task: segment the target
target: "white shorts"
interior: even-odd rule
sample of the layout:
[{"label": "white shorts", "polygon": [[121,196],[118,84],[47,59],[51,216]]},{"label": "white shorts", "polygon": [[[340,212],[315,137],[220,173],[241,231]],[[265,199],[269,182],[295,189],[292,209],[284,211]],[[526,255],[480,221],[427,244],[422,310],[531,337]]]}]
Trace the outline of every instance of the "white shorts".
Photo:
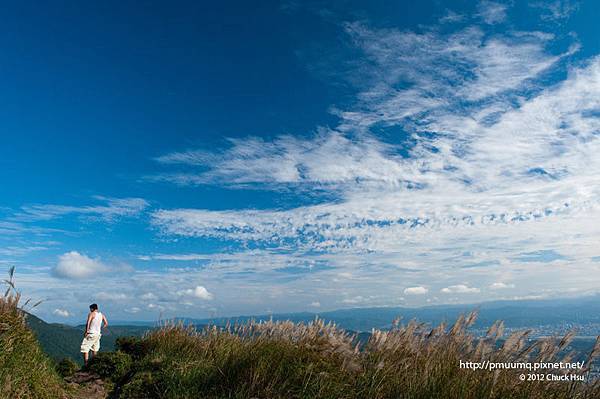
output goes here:
[{"label": "white shorts", "polygon": [[80,351],[83,353],[87,353],[91,350],[95,352],[99,351],[100,347],[100,342],[101,334],[87,334],[84,338],[81,345]]}]

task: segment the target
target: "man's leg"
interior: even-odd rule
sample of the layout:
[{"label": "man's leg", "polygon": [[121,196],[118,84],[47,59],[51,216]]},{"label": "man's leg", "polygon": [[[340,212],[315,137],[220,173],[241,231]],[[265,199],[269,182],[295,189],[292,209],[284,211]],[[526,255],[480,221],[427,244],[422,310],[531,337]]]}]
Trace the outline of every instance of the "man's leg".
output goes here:
[{"label": "man's leg", "polygon": [[88,352],[83,352],[84,366],[84,367],[87,366],[88,362]]}]

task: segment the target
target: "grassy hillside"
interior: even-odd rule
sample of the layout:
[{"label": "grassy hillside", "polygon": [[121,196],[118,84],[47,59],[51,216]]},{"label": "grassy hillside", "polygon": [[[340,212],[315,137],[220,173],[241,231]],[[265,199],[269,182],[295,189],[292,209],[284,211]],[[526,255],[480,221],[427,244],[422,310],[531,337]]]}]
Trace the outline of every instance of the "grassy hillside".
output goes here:
[{"label": "grassy hillside", "polygon": [[34,333],[44,351],[53,359],[57,361],[65,357],[69,357],[78,361],[81,356],[79,352],[79,346],[81,343],[83,331],[73,327],[65,325],[52,323],[47,323],[31,314],[27,314],[26,318],[27,324]]},{"label": "grassy hillside", "polygon": [[[93,370],[112,379],[116,386],[115,394],[122,398],[343,398],[347,399],[372,398],[459,398],[463,399],[502,398],[573,398],[590,399],[600,397],[600,382],[521,381],[518,370],[476,371],[460,368],[460,361],[523,362],[546,362],[567,360],[569,355],[563,352],[571,339],[570,335],[558,340],[546,339],[530,343],[525,332],[513,334],[499,344],[503,328],[501,323],[496,324],[484,339],[475,339],[466,331],[476,317],[460,317],[453,326],[440,325],[432,330],[414,322],[404,326],[396,326],[390,331],[373,331],[365,345],[357,346],[356,338],[332,325],[317,321],[306,324],[289,322],[248,323],[223,329],[215,327],[196,330],[192,326],[168,325],[141,338],[120,340],[117,352],[102,354],[92,365]],[[599,342],[587,359],[592,360],[600,351]],[[582,369],[576,374],[590,379],[589,369]]]},{"label": "grassy hillside", "polygon": [[[55,323],[47,323],[33,315],[27,314],[27,324],[34,332],[45,352],[53,359],[57,361],[63,358],[70,358],[78,362],[82,361],[79,350],[83,334],[83,326],[74,327]],[[114,351],[116,339],[123,336],[140,336],[149,329],[149,327],[139,326],[110,326],[108,330],[104,330],[101,345],[101,351]]]},{"label": "grassy hillside", "polygon": [[54,369],[52,363],[42,350],[34,334],[27,326],[25,320],[25,314],[18,308],[20,297],[13,289],[12,281],[8,281],[10,286],[4,295],[0,297],[0,398],[29,398],[42,399],[46,398],[53,399],[65,397],[61,380]]}]

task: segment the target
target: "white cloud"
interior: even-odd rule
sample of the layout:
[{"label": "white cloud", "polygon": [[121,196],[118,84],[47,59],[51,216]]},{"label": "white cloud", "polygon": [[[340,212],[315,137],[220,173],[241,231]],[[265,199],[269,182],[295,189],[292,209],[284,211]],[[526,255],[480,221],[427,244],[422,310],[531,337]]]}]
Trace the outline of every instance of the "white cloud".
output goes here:
[{"label": "white cloud", "polygon": [[95,294],[94,298],[101,301],[110,301],[121,302],[128,299],[128,297],[125,293],[109,292],[102,291]]},{"label": "white cloud", "polygon": [[134,314],[141,312],[140,311],[142,310],[138,307],[130,307],[132,308],[127,308],[123,310],[127,313]]},{"label": "white cloud", "polygon": [[413,287],[409,287],[405,289],[403,291],[405,295],[423,295],[428,293],[429,291],[428,289],[422,286],[417,286]]},{"label": "white cloud", "polygon": [[164,254],[144,255],[138,256],[139,259],[147,261],[152,260],[167,260],[184,261],[201,260],[205,260],[210,257],[206,254],[198,254],[193,253],[189,254]]},{"label": "white cloud", "polygon": [[313,302],[309,305],[312,307],[318,308],[322,306],[321,305],[320,302],[316,301],[314,302]]},{"label": "white cloud", "polygon": [[[342,201],[298,208],[287,211],[267,210],[216,211],[193,209],[161,210],[153,214],[153,223],[168,234],[279,243],[296,239],[296,245],[334,249],[353,248],[374,249],[370,244],[382,235],[397,231],[415,230],[422,226],[453,228],[457,226],[511,224],[556,217],[590,209],[585,203],[597,202],[593,187],[596,173],[600,168],[594,161],[593,154],[600,145],[594,135],[599,123],[591,110],[598,106],[599,61],[594,61],[586,68],[574,71],[568,81],[541,94],[524,103],[519,109],[505,111],[494,124],[445,114],[440,116],[430,127],[447,134],[429,143],[440,149],[409,159],[386,158],[397,167],[385,167],[385,184],[367,185],[356,184],[342,191]],[[395,183],[403,180],[412,182],[422,188],[412,189]],[[462,149],[459,153],[454,149],[459,143]]]},{"label": "white cloud", "polygon": [[559,21],[567,19],[575,12],[578,10],[579,6],[578,2],[570,0],[557,0],[553,1],[536,1],[529,4],[533,7],[543,10],[541,17],[543,20],[550,21]]},{"label": "white cloud", "polygon": [[11,256],[9,257],[17,256],[21,256],[33,252],[38,251],[42,251],[48,249],[47,247],[34,245],[32,246],[11,246],[0,248],[0,256]]},{"label": "white cloud", "polygon": [[351,298],[347,298],[343,300],[342,299],[342,303],[347,304],[357,304],[364,303],[366,299],[362,296],[358,296]]},{"label": "white cloud", "polygon": [[157,299],[157,297],[154,293],[148,292],[141,295],[140,298],[141,299],[145,301],[152,301]]},{"label": "white cloud", "polygon": [[397,164],[385,156],[387,146],[376,140],[365,139],[360,142],[352,141],[338,132],[320,128],[319,133],[310,140],[304,140],[289,136],[282,136],[271,142],[265,142],[259,138],[254,138],[230,140],[232,147],[209,158],[210,164],[205,156],[194,157],[195,151],[168,154],[158,160],[190,164],[196,166],[208,166],[211,170],[201,174],[183,174],[162,176],[168,180],[173,180],[180,183],[199,184],[222,182],[233,184],[248,184],[252,183],[273,184],[319,184],[323,185],[342,184],[354,184],[356,180],[367,181],[389,181],[390,177],[396,182],[397,178],[392,175],[393,171],[400,171]]},{"label": "white cloud", "polygon": [[[469,107],[476,105],[471,103],[514,90],[524,90],[526,83],[556,63],[561,57],[546,52],[545,48],[554,35],[537,32],[508,32],[503,35],[486,36],[482,28],[470,27],[448,34],[442,35],[434,30],[417,33],[390,29],[380,30],[372,29],[362,23],[346,24],[346,31],[367,57],[368,62],[359,64],[373,75],[374,82],[358,94],[357,109],[337,112],[346,121],[341,126],[344,130],[369,127],[378,124],[394,124],[405,123],[415,117],[414,123],[426,121],[432,112],[450,109],[452,114],[461,113],[458,102]],[[398,85],[408,86],[404,89],[397,89]]]},{"label": "white cloud", "polygon": [[[454,129],[473,122],[472,118],[462,115],[464,106],[486,124],[487,119],[512,109],[512,102],[498,100],[494,96],[531,89],[532,80],[555,65],[563,57],[573,53],[576,47],[562,54],[551,54],[545,50],[554,35],[537,32],[510,32],[503,35],[488,36],[480,28],[470,27],[448,34],[441,34],[434,30],[418,33],[388,29],[372,29],[363,23],[347,23],[345,27],[346,32],[356,46],[364,52],[366,59],[358,62],[361,71],[367,71],[369,84],[358,93],[356,106],[349,110],[333,109],[342,121],[336,129],[318,128],[315,136],[305,139],[289,136],[281,136],[271,141],[254,137],[230,140],[230,147],[220,151],[192,150],[167,154],[156,159],[161,163],[182,164],[201,167],[203,171],[195,173],[184,172],[162,175],[154,178],[186,184],[275,185],[314,185],[336,190],[354,190],[374,183],[404,188],[421,183],[423,171],[445,160],[435,156],[431,149],[453,151],[468,144],[451,132],[451,143],[446,141],[438,119],[446,120],[454,116]],[[384,143],[368,131],[374,125],[384,127],[402,124],[416,144],[409,159],[399,151],[399,147]],[[439,139],[421,136],[420,130],[441,134]],[[422,125],[415,132],[415,123]]]},{"label": "white cloud", "polygon": [[501,282],[496,282],[490,285],[490,289],[495,290],[499,290],[513,288],[516,286],[513,284],[508,284]]},{"label": "white cloud", "polygon": [[446,23],[451,23],[460,22],[464,20],[465,19],[465,15],[459,14],[451,10],[447,10],[444,16],[442,16],[439,20],[439,22],[443,24]]},{"label": "white cloud", "polygon": [[485,0],[481,0],[478,5],[479,15],[485,23],[490,24],[495,24],[503,22],[506,18],[506,13],[508,6],[504,4],[497,2]]},{"label": "white cloud", "polygon": [[469,286],[462,284],[458,284],[460,285],[454,285],[441,289],[442,294],[443,293],[459,293],[457,294],[466,293],[479,293],[481,289],[477,288],[469,287]]},{"label": "white cloud", "polygon": [[72,316],[70,312],[67,310],[58,308],[51,312],[55,315],[62,317],[67,318]]},{"label": "white cloud", "polygon": [[92,258],[80,253],[76,251],[71,251],[59,256],[57,264],[52,270],[53,275],[61,278],[78,279],[94,278],[97,279],[109,273],[115,273],[132,272],[134,269],[128,264],[121,262],[113,263],[109,265],[103,262],[98,258]]},{"label": "white cloud", "polygon": [[[376,251],[369,253],[331,253],[287,254],[275,253],[271,250],[251,250],[228,254],[214,254],[205,267],[186,267],[136,270],[129,274],[104,274],[95,279],[80,280],[74,285],[72,281],[61,279],[48,279],[47,272],[35,270],[17,274],[18,287],[27,297],[57,300],[75,306],[91,303],[95,299],[90,295],[100,287],[109,287],[111,292],[125,294],[128,298],[127,303],[107,301],[100,304],[103,311],[113,320],[129,319],[132,313],[124,311],[136,307],[141,310],[134,315],[136,320],[156,320],[159,310],[163,318],[180,316],[197,318],[246,314],[256,314],[265,310],[265,300],[274,313],[304,311],[311,302],[318,301],[322,305],[339,303],[345,298],[356,301],[345,306],[388,306],[392,305],[413,306],[424,305],[428,295],[402,295],[404,287],[416,287],[427,281],[433,281],[437,287],[449,286],[469,275],[469,286],[487,287],[494,281],[515,282],[516,290],[490,290],[485,293],[486,300],[547,296],[557,298],[596,293],[600,282],[600,262],[584,261],[586,244],[566,238],[565,247],[574,246],[570,252],[559,250],[570,256],[583,250],[581,256],[562,262],[521,264],[515,261],[502,259],[498,265],[482,266],[478,268],[462,268],[466,256],[475,263],[504,252],[516,243],[506,239],[519,230],[519,226],[509,226],[500,237],[490,237],[485,229],[467,228],[459,233],[454,243],[432,229],[410,238],[419,241],[419,246],[409,245],[401,252]],[[212,301],[194,300],[193,293],[195,285],[189,286],[192,281],[202,282],[203,287],[219,287]],[[300,265],[310,260],[318,265],[325,264],[331,267],[315,272],[294,270],[290,274],[279,271],[286,265]],[[591,247],[596,242],[583,217],[573,223],[584,228],[577,233],[589,238]],[[552,224],[541,222],[533,224],[528,234],[534,237],[547,231]],[[480,302],[482,297],[475,295],[461,295],[460,302]],[[354,279],[340,279],[334,283],[340,270],[352,271]],[[156,300],[146,301],[139,298],[146,293],[161,293]],[[43,318],[58,317],[49,312],[42,305],[37,312]],[[452,295],[443,295],[438,303],[452,302]],[[470,254],[464,255],[464,246],[472,248]],[[561,238],[560,232],[556,232],[556,241]],[[403,288],[397,287],[401,280]],[[193,308],[184,303],[193,303]]]},{"label": "white cloud", "polygon": [[[558,265],[577,263],[589,273],[595,266],[590,263],[600,230],[593,221],[600,217],[600,161],[596,155],[599,151],[600,59],[591,59],[570,71],[566,79],[550,86],[538,79],[548,69],[561,67],[561,60],[573,54],[574,48],[558,55],[546,51],[554,36],[538,32],[516,32],[488,36],[479,28],[467,28],[446,36],[426,29],[421,33],[369,29],[363,24],[348,24],[347,30],[375,70],[358,93],[356,105],[348,111],[336,110],[342,121],[339,126],[302,139],[283,136],[270,141],[237,139],[228,150],[210,152],[172,154],[162,162],[182,162],[207,169],[194,175],[202,183],[254,184],[270,190],[278,185],[299,185],[308,192],[321,190],[331,195],[315,205],[283,209],[244,209],[214,211],[207,209],[165,209],[152,213],[152,223],[165,234],[251,243],[265,250],[265,257],[253,258],[252,251],[220,260],[204,258],[211,264],[242,270],[249,268],[263,272],[285,267],[310,251],[336,270],[330,281],[338,281],[341,274],[356,276],[364,286],[371,281],[370,289],[353,287],[348,298],[366,297],[396,273],[406,279],[403,269],[421,272],[407,283],[418,285],[425,275],[449,287],[467,273],[474,274],[473,284],[488,285],[479,273],[486,268],[493,277],[517,282],[535,275],[534,268],[519,269],[519,254],[550,248],[570,259],[554,262]],[[400,127],[413,142],[409,149],[377,137],[373,127]],[[545,287],[560,290],[549,274],[532,284],[518,284],[521,290]],[[571,285],[589,289],[592,282],[573,278]],[[405,79],[408,89],[395,89]],[[200,259],[199,254],[178,259]],[[352,287],[352,279],[343,283]]]},{"label": "white cloud", "polygon": [[109,267],[97,259],[93,259],[76,251],[71,251],[60,256],[57,266],[53,270],[54,274],[59,277],[78,279],[82,279],[97,276],[110,270]]},{"label": "white cloud", "polygon": [[101,205],[75,206],[66,205],[44,204],[29,205],[21,207],[21,212],[14,216],[14,220],[25,221],[49,220],[72,214],[78,215],[90,218],[97,218],[108,222],[112,222],[124,217],[133,217],[138,215],[149,206],[148,202],[140,198],[110,198],[99,196],[93,198],[105,204]]},{"label": "white cloud", "polygon": [[[316,128],[314,133],[300,137],[285,135],[271,139],[237,138],[218,150],[191,149],[164,155],[156,160],[177,172],[162,177],[184,184],[216,184],[241,189],[291,190],[311,197],[313,205],[293,206],[303,201],[292,201],[267,209],[164,209],[152,213],[152,222],[164,235],[190,238],[188,249],[203,238],[223,240],[228,254],[179,253],[144,256],[144,260],[203,261],[202,269],[180,263],[162,276],[143,274],[144,281],[122,289],[134,301],[152,301],[132,304],[146,311],[146,305],[167,310],[193,301],[197,289],[184,290],[193,281],[202,281],[206,286],[217,287],[215,309],[265,309],[264,300],[304,308],[316,298],[323,304],[343,300],[347,303],[395,303],[402,289],[382,282],[401,281],[408,295],[408,306],[423,304],[428,289],[419,285],[430,281],[452,293],[476,293],[470,286],[455,285],[458,280],[491,290],[485,294],[497,299],[503,290],[489,285],[491,281],[513,281],[522,297],[564,292],[575,287],[588,292],[600,283],[599,265],[588,260],[595,255],[600,229],[595,223],[600,216],[600,161],[599,157],[600,59],[589,59],[567,72],[565,65],[577,48],[566,49],[551,33],[491,29],[486,25],[468,26],[421,27],[418,31],[376,28],[364,22],[343,24],[346,35],[362,56],[352,60],[357,72],[351,79],[357,90],[354,100],[332,106],[332,112],[340,118],[338,127]],[[565,256],[551,264],[521,264],[519,254],[551,249]],[[547,271],[568,268],[574,273],[561,273],[562,282]],[[507,10],[498,11],[488,22],[500,22]],[[562,82],[547,83],[558,76],[566,76]],[[143,297],[148,292],[160,293],[160,297]]]},{"label": "white cloud", "polygon": [[197,286],[193,289],[188,289],[180,292],[181,295],[185,295],[197,298],[204,300],[211,300],[214,298],[213,294],[208,291],[205,287],[201,286]]}]

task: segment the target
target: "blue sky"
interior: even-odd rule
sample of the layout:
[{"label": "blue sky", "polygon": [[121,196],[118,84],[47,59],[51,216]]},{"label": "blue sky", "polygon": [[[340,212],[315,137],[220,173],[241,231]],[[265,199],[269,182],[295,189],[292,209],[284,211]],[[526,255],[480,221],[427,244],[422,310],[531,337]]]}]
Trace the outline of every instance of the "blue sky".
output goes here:
[{"label": "blue sky", "polygon": [[0,269],[17,266],[18,285],[26,297],[45,300],[36,312],[45,319],[74,323],[83,317],[88,303],[97,302],[115,319],[156,320],[160,315],[196,317],[290,311],[319,311],[358,306],[414,306],[508,299],[592,295],[600,284],[600,222],[600,33],[594,18],[600,11],[595,1],[432,2],[279,2],[161,3],[105,2],[95,5],[74,2],[6,5],[0,18],[1,73],[0,218]]}]

